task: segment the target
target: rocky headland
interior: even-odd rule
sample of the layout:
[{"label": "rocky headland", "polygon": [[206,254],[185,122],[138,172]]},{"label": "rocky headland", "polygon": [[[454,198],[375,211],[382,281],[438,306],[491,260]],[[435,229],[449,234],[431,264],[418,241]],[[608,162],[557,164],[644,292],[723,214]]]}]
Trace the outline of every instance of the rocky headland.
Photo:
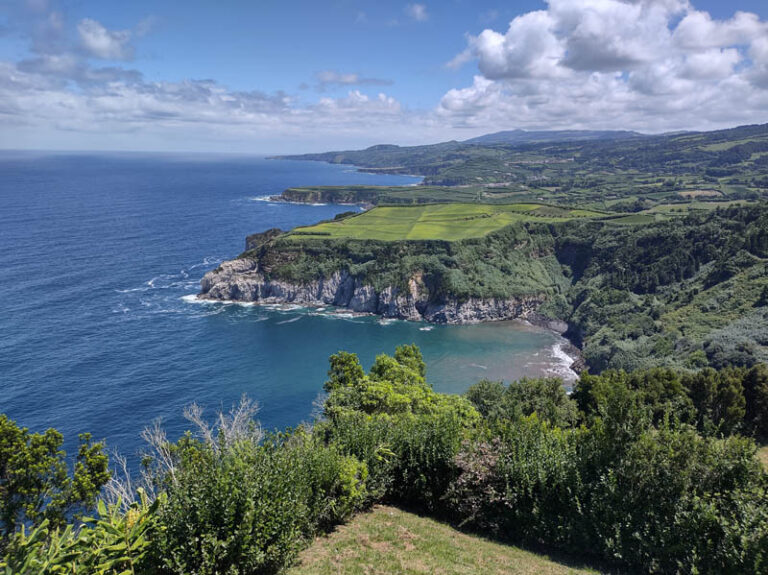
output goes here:
[{"label": "rocky headland", "polygon": [[[267,277],[260,269],[259,262],[246,257],[222,263],[220,267],[205,274],[201,282],[201,299],[272,304],[280,303],[313,306],[333,306],[345,308],[355,312],[376,314],[388,318],[450,324],[459,324],[516,319],[525,319],[538,324],[542,323],[536,312],[546,298],[543,294],[526,297],[494,298],[449,298],[432,299],[420,276],[410,278],[406,289],[391,285],[379,290],[344,270],[334,272],[328,277],[320,277],[302,283]],[[546,325],[565,332],[562,322],[545,320]]]}]

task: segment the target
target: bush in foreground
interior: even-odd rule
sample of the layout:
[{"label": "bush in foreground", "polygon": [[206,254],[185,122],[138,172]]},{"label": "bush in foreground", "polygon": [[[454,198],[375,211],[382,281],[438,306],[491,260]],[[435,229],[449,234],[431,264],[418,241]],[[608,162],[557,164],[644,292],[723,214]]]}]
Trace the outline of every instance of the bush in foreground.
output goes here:
[{"label": "bush in foreground", "polygon": [[417,347],[401,346],[393,356],[379,356],[367,374],[352,353],[331,356],[324,421],[282,433],[264,434],[254,419],[255,405],[245,400],[211,427],[197,406],[186,411],[195,430],[173,444],[157,426],[145,434],[150,446],[141,483],[145,496],[134,500],[135,490],[128,481],[109,483],[112,505],[100,504],[98,519],[59,527],[45,520],[32,530],[15,528],[4,537],[7,547],[3,564],[8,574],[125,573],[155,575],[280,573],[309,541],[371,503],[383,501],[413,507],[507,541],[543,545],[606,560],[626,569],[657,573],[763,573],[768,567],[768,478],[755,457],[755,443],[739,432],[760,434],[765,417],[763,397],[767,379],[765,367],[681,374],[667,369],[581,377],[571,400],[555,380],[528,380],[508,386],[482,381],[463,397],[438,394],[426,383],[426,368]]}]

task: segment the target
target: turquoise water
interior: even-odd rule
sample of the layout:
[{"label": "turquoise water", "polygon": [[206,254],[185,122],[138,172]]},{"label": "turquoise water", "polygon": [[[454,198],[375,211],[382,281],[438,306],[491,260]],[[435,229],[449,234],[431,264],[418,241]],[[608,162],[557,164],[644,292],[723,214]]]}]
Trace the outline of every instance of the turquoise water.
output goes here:
[{"label": "turquoise water", "polygon": [[358,353],[367,367],[380,352],[391,352],[398,343],[420,344],[428,363],[428,378],[437,390],[458,393],[482,377],[509,380],[563,369],[554,349],[561,340],[549,332],[514,323],[467,326],[436,326],[333,313],[329,310],[290,309],[194,302],[200,279],[206,271],[243,250],[245,235],[273,227],[288,228],[328,218],[349,206],[301,206],[262,201],[289,186],[331,184],[405,184],[417,182],[415,178],[362,174],[348,167],[306,162],[282,162],[246,157],[2,153],[0,165],[0,410],[31,429],[60,428],[70,439],[87,430],[130,457],[141,447],[140,429],[160,417],[173,438],[186,428],[181,408],[194,400],[212,410],[233,404],[243,392],[260,402],[262,423],[269,428],[294,425],[308,418],[324,383],[328,355],[342,349]]}]

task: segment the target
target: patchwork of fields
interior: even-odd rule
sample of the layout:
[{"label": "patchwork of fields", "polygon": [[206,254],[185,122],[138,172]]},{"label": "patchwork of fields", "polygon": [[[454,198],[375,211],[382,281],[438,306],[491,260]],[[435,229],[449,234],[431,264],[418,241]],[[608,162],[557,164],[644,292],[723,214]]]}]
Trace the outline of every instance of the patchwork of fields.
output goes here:
[{"label": "patchwork of fields", "polygon": [[582,209],[571,209],[532,203],[486,205],[480,204],[458,204],[454,203],[396,207],[378,207],[366,212],[338,221],[324,222],[316,225],[294,229],[288,236],[296,239],[308,237],[321,238],[340,238],[387,241],[408,240],[438,240],[453,241],[484,236],[515,222],[522,221],[560,222],[578,218],[596,218],[605,217],[606,213]]}]

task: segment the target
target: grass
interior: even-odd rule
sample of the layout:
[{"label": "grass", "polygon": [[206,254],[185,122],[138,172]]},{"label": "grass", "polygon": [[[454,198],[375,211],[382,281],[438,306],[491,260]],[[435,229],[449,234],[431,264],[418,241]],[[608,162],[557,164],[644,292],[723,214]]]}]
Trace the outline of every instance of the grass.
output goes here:
[{"label": "grass", "polygon": [[759,448],[757,452],[757,456],[759,461],[763,464],[764,468],[768,471],[768,444]]},{"label": "grass", "polygon": [[549,222],[562,221],[574,218],[605,217],[602,212],[580,209],[572,209],[533,203],[499,204],[494,205],[452,203],[402,207],[382,206],[344,220],[295,229],[290,235],[296,237],[322,237],[388,241],[405,240],[440,240],[453,241],[484,236],[515,222],[524,220]]},{"label": "grass", "polygon": [[598,572],[581,565],[566,563],[524,550],[462,533],[444,524],[387,506],[377,506],[372,512],[360,515],[328,536],[317,539],[314,544],[300,555],[298,565],[287,571],[287,575],[406,575],[429,574],[449,575],[582,574]]}]

